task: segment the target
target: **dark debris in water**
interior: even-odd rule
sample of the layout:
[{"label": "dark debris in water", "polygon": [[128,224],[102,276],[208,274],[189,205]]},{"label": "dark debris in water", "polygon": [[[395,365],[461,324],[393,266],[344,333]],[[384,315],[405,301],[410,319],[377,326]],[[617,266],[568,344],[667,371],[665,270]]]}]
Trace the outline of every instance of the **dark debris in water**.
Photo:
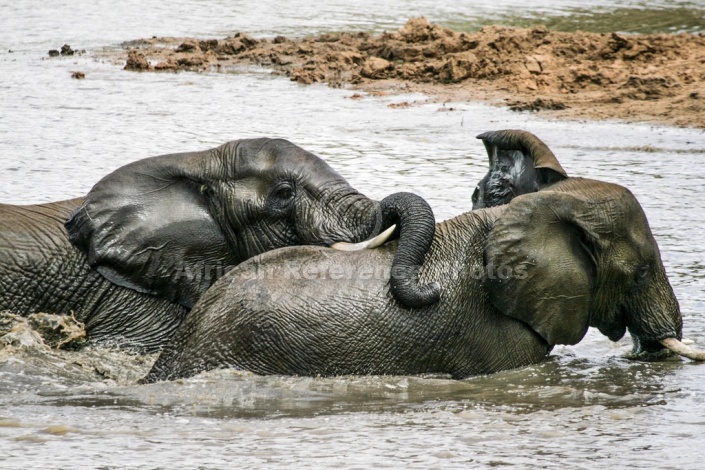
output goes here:
[{"label": "dark debris in water", "polygon": [[85,53],[85,49],[77,50],[72,49],[70,45],[64,44],[60,50],[54,49],[49,50],[48,54],[50,57],[65,56],[81,55]]},{"label": "dark debris in water", "polygon": [[538,98],[534,100],[518,100],[510,102],[508,104],[510,110],[519,112],[524,111],[536,112],[542,110],[561,110],[566,109],[569,107],[563,102],[550,99]]}]

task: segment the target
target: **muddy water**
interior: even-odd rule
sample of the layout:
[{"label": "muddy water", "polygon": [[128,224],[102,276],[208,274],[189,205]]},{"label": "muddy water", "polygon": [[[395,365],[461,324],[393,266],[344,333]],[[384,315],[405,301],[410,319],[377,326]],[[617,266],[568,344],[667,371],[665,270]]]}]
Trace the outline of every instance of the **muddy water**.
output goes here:
[{"label": "muddy water", "polygon": [[[705,30],[696,20],[704,15],[693,2],[655,1],[644,11],[639,1],[535,2],[534,10],[523,12],[519,0],[495,0],[464,7],[453,2],[389,1],[383,12],[373,2],[321,1],[292,6],[284,2],[203,2],[195,9],[192,2],[140,0],[116,9],[111,2],[15,1],[0,14],[0,201],[18,203],[43,202],[82,195],[105,173],[132,160],[156,154],[207,148],[231,139],[264,135],[285,137],[322,156],[363,192],[376,199],[396,190],[416,191],[430,202],[439,220],[470,209],[470,196],[486,165],[483,147],[473,136],[487,130],[515,127],[534,131],[554,150],[569,173],[621,183],[634,191],[646,210],[684,316],[684,335],[705,348],[705,193],[705,138],[702,131],[620,123],[559,122],[475,104],[421,105],[394,109],[389,103],[422,100],[423,96],[368,97],[353,101],[351,91],[298,85],[256,69],[232,74],[134,74],[84,56],[47,59],[46,51],[65,44],[90,50],[149,35],[195,35],[217,37],[243,30],[254,35],[298,35],[341,29],[380,31],[399,28],[409,16],[422,15],[447,25],[464,24],[469,28],[498,19],[549,18],[590,30],[589,23],[631,12],[619,30]],[[441,377],[365,377],[315,378],[261,377],[224,370],[173,383],[134,386],[154,358],[92,348],[79,354],[50,352],[38,345],[0,352],[0,468],[262,468],[271,466],[365,468],[478,468],[508,465],[523,468],[702,468],[701,446],[705,423],[705,366],[677,360],[660,363],[632,363],[621,356],[630,349],[628,338],[615,345],[593,330],[579,346],[557,348],[546,363],[460,382]],[[75,69],[86,73],[85,81],[70,79]],[[579,7],[595,13],[587,19]]]}]

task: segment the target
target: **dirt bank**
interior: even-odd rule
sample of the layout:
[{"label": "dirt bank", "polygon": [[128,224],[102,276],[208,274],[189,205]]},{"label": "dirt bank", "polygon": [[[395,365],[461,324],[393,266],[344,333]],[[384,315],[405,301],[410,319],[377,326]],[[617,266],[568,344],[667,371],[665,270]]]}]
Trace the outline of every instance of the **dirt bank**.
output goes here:
[{"label": "dirt bank", "polygon": [[428,22],[423,17],[410,20],[399,31],[377,35],[362,33],[342,33],[295,39],[284,38],[256,39],[242,33],[224,39],[154,38],[131,42],[118,60],[130,71],[225,70],[244,65],[264,66],[303,84],[320,82],[370,93],[421,92],[438,101],[485,101],[518,111],[537,112],[556,118],[620,119],[637,122],[654,122],[682,126],[705,128],[705,35],[679,34],[630,35],[556,32],[542,27],[527,29],[491,26],[474,33],[459,33]]}]

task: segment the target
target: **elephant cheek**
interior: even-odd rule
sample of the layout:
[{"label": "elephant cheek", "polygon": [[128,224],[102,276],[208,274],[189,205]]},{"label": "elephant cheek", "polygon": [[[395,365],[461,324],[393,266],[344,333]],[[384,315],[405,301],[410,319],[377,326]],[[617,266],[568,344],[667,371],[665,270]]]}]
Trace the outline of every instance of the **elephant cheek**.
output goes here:
[{"label": "elephant cheek", "polygon": [[253,225],[251,230],[248,230],[245,235],[244,246],[253,248],[252,252],[248,254],[248,259],[254,256],[282,247],[298,245],[302,243],[301,239],[297,235],[295,228],[289,219],[283,218],[272,219],[270,218]]}]

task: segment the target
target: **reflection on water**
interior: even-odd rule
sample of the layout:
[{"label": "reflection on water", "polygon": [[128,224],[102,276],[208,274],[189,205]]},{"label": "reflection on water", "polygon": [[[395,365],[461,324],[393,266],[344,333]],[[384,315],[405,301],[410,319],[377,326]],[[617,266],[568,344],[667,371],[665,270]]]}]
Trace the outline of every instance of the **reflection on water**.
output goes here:
[{"label": "reflection on water", "polygon": [[[568,173],[620,183],[632,189],[644,206],[684,316],[684,336],[705,345],[705,217],[702,186],[705,170],[701,164],[705,143],[702,131],[617,123],[558,122],[477,104],[425,104],[421,95],[350,98],[353,91],[295,84],[258,69],[229,74],[134,74],[84,56],[47,60],[46,51],[68,42],[75,48],[96,48],[154,34],[220,37],[238,30],[255,35],[300,35],[343,29],[379,31],[398,28],[411,16],[426,15],[430,20],[470,27],[498,18],[514,18],[525,2],[506,0],[463,2],[391,1],[382,12],[373,2],[332,1],[309,3],[208,1],[195,10],[192,2],[177,0],[167,3],[122,1],[120,15],[113,14],[106,2],[13,2],[0,17],[0,202],[42,202],[81,195],[110,170],[145,156],[212,147],[231,139],[266,135],[284,137],[322,156],[359,190],[376,199],[398,190],[414,191],[427,199],[440,220],[470,209],[472,189],[487,169],[484,148],[473,136],[488,130],[519,127],[536,133],[553,149]],[[262,377],[230,371],[214,371],[187,380],[143,386],[133,385],[155,358],[93,348],[81,353],[50,352],[40,347],[0,352],[0,460],[2,468],[214,468],[288,466],[385,468],[459,468],[512,465],[524,468],[700,468],[699,441],[705,419],[705,367],[682,360],[636,364],[621,357],[630,349],[628,338],[615,345],[593,330],[578,346],[556,348],[548,361],[531,367],[458,382],[441,377],[342,377],[334,378]],[[635,30],[633,24],[665,32],[675,28],[703,31],[701,6],[681,1],[639,2],[541,0],[523,15],[559,28]],[[409,108],[389,108],[388,103],[419,101]],[[86,80],[71,79],[73,69],[85,72]]]},{"label": "reflection on water", "polygon": [[705,10],[702,5],[693,5],[681,8],[670,8],[665,15],[663,9],[656,9],[650,3],[648,8],[641,7],[623,8],[586,9],[582,7],[570,8],[558,11],[549,11],[523,12],[518,15],[514,12],[508,12],[498,18],[474,18],[464,22],[453,18],[442,23],[446,26],[459,31],[474,31],[480,27],[499,23],[504,25],[528,28],[543,24],[549,29],[568,32],[581,31],[600,33],[616,32],[649,34],[656,33],[700,33],[705,27]]},{"label": "reflection on water", "polygon": [[[76,382],[69,385],[50,376],[38,380],[40,371],[25,367],[36,387],[4,384],[0,422],[3,449],[11,468],[27,468],[20,465],[47,453],[55,452],[52,462],[59,469],[75,463],[76,450],[97,467],[163,468],[184,467],[230,468],[234,460],[241,466],[268,466],[274,464],[376,468],[467,468],[468,464],[483,466],[512,465],[534,468],[642,468],[667,461],[674,468],[698,468],[697,442],[702,428],[703,395],[699,392],[705,377],[702,367],[678,360],[650,364],[631,362],[619,357],[629,346],[609,347],[591,331],[588,348],[565,348],[543,364],[457,382],[443,377],[340,377],[336,378],[262,377],[231,371],[215,371],[185,380],[141,386],[117,386],[109,380]],[[117,356],[103,360],[118,363]],[[87,380],[94,372],[85,370]],[[104,353],[94,350],[86,355]]]}]

